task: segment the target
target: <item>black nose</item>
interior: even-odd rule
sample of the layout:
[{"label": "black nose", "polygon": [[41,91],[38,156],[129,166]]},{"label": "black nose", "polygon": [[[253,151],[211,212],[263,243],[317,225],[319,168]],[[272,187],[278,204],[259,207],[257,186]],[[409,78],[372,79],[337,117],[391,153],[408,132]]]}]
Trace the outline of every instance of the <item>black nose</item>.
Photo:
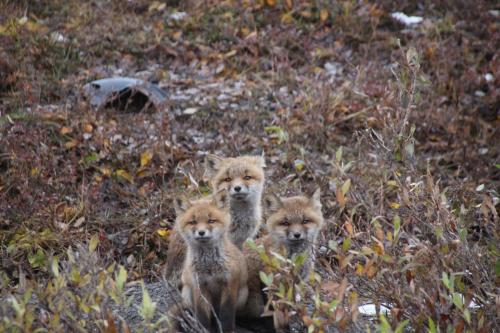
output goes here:
[{"label": "black nose", "polygon": [[236,192],[240,192],[241,191],[241,187],[239,186],[235,186],[234,189]]},{"label": "black nose", "polygon": [[296,232],[295,234],[294,232],[294,236],[296,239],[300,239],[301,235],[301,233]]},{"label": "black nose", "polygon": [[201,230],[202,231],[198,231],[198,235],[200,236],[204,236],[205,235],[205,231]]}]

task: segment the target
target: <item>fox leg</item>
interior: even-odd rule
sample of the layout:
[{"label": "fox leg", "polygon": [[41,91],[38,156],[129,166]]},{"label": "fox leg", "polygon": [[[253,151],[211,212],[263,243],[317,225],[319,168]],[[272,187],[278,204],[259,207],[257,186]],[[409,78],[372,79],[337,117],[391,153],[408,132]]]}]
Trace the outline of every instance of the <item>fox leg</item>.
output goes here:
[{"label": "fox leg", "polygon": [[230,283],[229,288],[224,291],[221,296],[221,301],[220,308],[218,312],[218,317],[221,323],[223,333],[235,332],[235,324],[236,310],[238,298],[238,293],[239,289],[237,283]]}]

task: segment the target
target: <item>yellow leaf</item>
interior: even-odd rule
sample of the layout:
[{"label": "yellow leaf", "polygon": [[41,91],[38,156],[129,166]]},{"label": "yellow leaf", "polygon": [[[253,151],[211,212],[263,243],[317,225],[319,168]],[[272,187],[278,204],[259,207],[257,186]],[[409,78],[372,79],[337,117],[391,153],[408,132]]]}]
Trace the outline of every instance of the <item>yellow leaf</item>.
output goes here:
[{"label": "yellow leaf", "polygon": [[293,7],[293,1],[291,0],[285,0],[285,4],[288,9],[291,10]]},{"label": "yellow leaf", "polygon": [[349,222],[346,222],[344,225],[344,226],[346,230],[351,236],[354,235],[353,225]]},{"label": "yellow leaf", "polygon": [[164,238],[168,238],[170,233],[170,230],[166,229],[158,229],[157,232],[158,235]]},{"label": "yellow leaf", "polygon": [[31,176],[35,176],[39,174],[40,172],[39,168],[35,167],[31,169]]},{"label": "yellow leaf", "polygon": [[276,5],[276,0],[266,0],[267,5],[272,7]]},{"label": "yellow leaf", "polygon": [[306,18],[310,18],[312,17],[312,13],[310,11],[304,10],[305,11],[301,11],[300,14],[302,17]]},{"label": "yellow leaf", "polygon": [[103,176],[110,176],[111,174],[111,169],[106,167],[102,167],[99,169]]},{"label": "yellow leaf", "polygon": [[232,57],[237,54],[237,50],[232,50],[228,52],[224,55],[225,58],[229,58]]},{"label": "yellow leaf", "polygon": [[74,140],[71,140],[65,143],[65,147],[66,149],[70,149],[76,147],[78,145],[78,141],[76,139],[72,139]]},{"label": "yellow leaf", "polygon": [[122,178],[132,183],[133,182],[133,178],[127,171],[120,169],[121,170],[117,170],[116,173],[117,176]]},{"label": "yellow leaf", "polygon": [[61,128],[60,133],[61,135],[65,135],[70,133],[74,130],[72,128],[64,126],[64,127]]},{"label": "yellow leaf", "polygon": [[387,185],[395,187],[398,187],[397,183],[395,183],[397,182],[393,180],[389,180],[388,182],[387,180]]},{"label": "yellow leaf", "polygon": [[291,13],[286,13],[281,16],[281,22],[285,24],[292,24],[294,21],[293,17]]},{"label": "yellow leaf", "polygon": [[151,151],[147,150],[143,152],[140,157],[140,166],[143,167],[147,166],[150,162],[152,159],[153,155]]},{"label": "yellow leaf", "polygon": [[91,238],[89,244],[89,250],[90,252],[94,252],[97,247],[97,246],[99,242],[99,236],[96,234],[94,234]]},{"label": "yellow leaf", "polygon": [[396,209],[400,208],[400,204],[396,202],[391,202],[390,205],[391,208]]},{"label": "yellow leaf", "polygon": [[342,193],[345,195],[349,190],[351,184],[351,180],[349,178],[342,186]]},{"label": "yellow leaf", "polygon": [[383,244],[381,242],[377,242],[373,245],[373,249],[375,253],[376,252],[379,255],[383,255],[385,252]]},{"label": "yellow leaf", "polygon": [[[240,31],[243,36],[244,37],[248,36],[250,33],[250,29],[246,28],[248,27],[244,27],[240,29]],[[0,28],[1,30],[1,25]]]},{"label": "yellow leaf", "polygon": [[329,15],[329,12],[325,9],[321,9],[320,12],[320,19],[323,23],[324,22],[328,19]]}]

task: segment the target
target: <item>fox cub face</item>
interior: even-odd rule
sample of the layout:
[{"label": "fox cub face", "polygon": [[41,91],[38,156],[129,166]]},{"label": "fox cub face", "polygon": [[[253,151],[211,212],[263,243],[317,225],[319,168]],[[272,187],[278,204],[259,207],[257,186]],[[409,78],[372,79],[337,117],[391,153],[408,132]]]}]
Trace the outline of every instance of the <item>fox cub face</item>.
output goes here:
[{"label": "fox cub face", "polygon": [[264,205],[268,212],[269,216],[267,223],[269,234],[277,241],[280,246],[285,245],[288,249],[301,248],[306,245],[314,243],[323,224],[323,217],[321,211],[320,192],[318,188],[314,193],[312,197],[299,196],[281,199],[275,195],[269,195],[264,198]]},{"label": "fox cub face", "polygon": [[226,191],[224,190],[218,192],[210,198],[197,200],[198,201],[191,202],[182,197],[175,200],[175,207],[177,215],[176,227],[184,239],[190,244],[206,244],[219,242],[223,237],[230,224],[230,217],[228,212],[229,204],[229,199]]},{"label": "fox cub face", "polygon": [[264,172],[265,162],[263,156],[242,156],[234,158],[222,158],[218,156],[210,154],[205,158],[205,167],[206,169],[205,176],[211,179],[211,184],[214,190],[226,189],[232,200],[242,201],[259,200],[262,193],[264,182]]}]

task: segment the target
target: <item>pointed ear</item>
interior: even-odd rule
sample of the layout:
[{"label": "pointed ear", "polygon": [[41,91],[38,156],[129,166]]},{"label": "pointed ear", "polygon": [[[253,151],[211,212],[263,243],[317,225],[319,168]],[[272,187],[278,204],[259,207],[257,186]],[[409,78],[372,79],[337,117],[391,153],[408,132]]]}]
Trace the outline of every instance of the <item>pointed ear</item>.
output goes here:
[{"label": "pointed ear", "polygon": [[265,168],[266,166],[264,152],[261,152],[263,153],[259,156],[250,156],[253,163],[259,167],[261,168]]},{"label": "pointed ear", "polygon": [[212,199],[215,205],[221,209],[225,209],[229,208],[230,203],[230,199],[228,193],[226,189],[221,189],[216,193],[214,194]]},{"label": "pointed ear", "polygon": [[220,168],[223,158],[213,154],[208,154],[207,156],[206,154],[204,165],[205,163],[205,175],[210,178],[215,175]]},{"label": "pointed ear", "polygon": [[174,205],[175,211],[177,215],[183,214],[191,205],[189,201],[189,200],[184,197],[176,197],[178,198],[174,198]]},{"label": "pointed ear", "polygon": [[263,198],[263,203],[265,210],[269,213],[274,213],[279,210],[282,206],[282,202],[280,198],[274,194],[272,193],[267,195]]},{"label": "pointed ear", "polygon": [[310,199],[311,204],[313,205],[316,210],[321,211],[322,207],[321,201],[320,200],[321,192],[320,188],[317,188],[313,194]]}]

